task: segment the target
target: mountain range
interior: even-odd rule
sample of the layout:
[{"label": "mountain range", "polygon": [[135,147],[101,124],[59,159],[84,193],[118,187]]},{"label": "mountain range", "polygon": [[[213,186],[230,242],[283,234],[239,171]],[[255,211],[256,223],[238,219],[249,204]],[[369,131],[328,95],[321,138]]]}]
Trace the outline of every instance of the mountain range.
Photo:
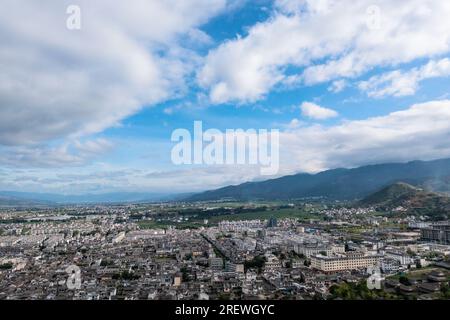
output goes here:
[{"label": "mountain range", "polygon": [[50,205],[50,203],[43,201],[28,199],[22,198],[0,193],[0,206],[11,207],[21,207],[42,206],[46,206]]},{"label": "mountain range", "polygon": [[98,204],[102,203],[106,204],[119,203],[140,203],[166,201],[175,201],[188,196],[192,194],[176,194],[172,195],[153,193],[144,193],[122,192],[97,194],[66,195],[46,193],[18,192],[14,191],[0,191],[0,206],[47,206],[71,204]]},{"label": "mountain range", "polygon": [[397,182],[403,182],[432,191],[450,193],[450,158],[430,161],[414,161],[406,163],[392,163],[371,165],[350,169],[337,169],[329,170],[315,174],[307,174],[303,173],[260,182],[249,182],[234,186],[230,186],[197,194],[186,199],[190,201],[208,201],[226,199],[232,199],[241,201],[250,200],[280,200],[297,199],[318,198],[332,200],[357,200],[365,198],[369,195]]},{"label": "mountain range", "polygon": [[406,163],[392,163],[372,165],[349,169],[333,169],[314,174],[302,173],[259,182],[250,182],[195,194],[179,194],[173,195],[153,193],[143,193],[122,192],[99,194],[69,195],[7,191],[0,192],[0,206],[24,206],[76,204],[111,203],[136,203],[166,201],[208,201],[230,199],[239,201],[258,200],[273,200],[316,199],[349,201],[360,200],[385,188],[400,182],[430,191],[450,194],[450,158],[430,161],[414,161]]}]

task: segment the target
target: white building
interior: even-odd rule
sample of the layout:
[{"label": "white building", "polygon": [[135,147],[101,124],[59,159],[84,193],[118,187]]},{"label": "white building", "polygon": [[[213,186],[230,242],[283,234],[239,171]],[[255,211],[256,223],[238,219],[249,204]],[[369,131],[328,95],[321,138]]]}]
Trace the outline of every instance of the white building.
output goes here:
[{"label": "white building", "polygon": [[328,256],[332,256],[333,254],[337,254],[344,253],[345,251],[345,246],[341,245],[306,245],[300,244],[302,245],[296,245],[294,246],[294,250],[297,254],[301,254],[308,258],[312,257],[310,256],[318,255],[324,252]]},{"label": "white building", "polygon": [[414,262],[413,258],[406,253],[402,252],[403,251],[391,250],[386,250],[385,254],[387,258],[390,258],[398,261],[402,265],[409,265],[414,263]]},{"label": "white building", "polygon": [[270,254],[265,254],[266,260],[267,260],[264,267],[265,270],[274,270],[279,269],[282,267],[281,263],[278,258],[274,255],[269,253]]},{"label": "white building", "polygon": [[311,257],[311,267],[325,272],[341,271],[348,270],[353,270],[362,268],[366,268],[371,266],[375,266],[379,264],[382,257],[381,255],[366,255],[362,253],[351,253],[351,254],[331,256],[316,255]]}]

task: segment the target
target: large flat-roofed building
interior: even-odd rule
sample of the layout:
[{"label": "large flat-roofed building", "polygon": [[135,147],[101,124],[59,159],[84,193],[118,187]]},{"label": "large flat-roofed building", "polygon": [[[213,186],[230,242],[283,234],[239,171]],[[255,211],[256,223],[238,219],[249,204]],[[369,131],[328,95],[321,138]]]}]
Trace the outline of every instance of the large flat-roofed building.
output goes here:
[{"label": "large flat-roofed building", "polygon": [[426,241],[442,244],[450,244],[450,223],[447,223],[443,224],[437,224],[433,225],[430,227],[421,229],[421,240]]},{"label": "large flat-roofed building", "polygon": [[399,261],[401,265],[409,265],[413,263],[414,263],[414,259],[411,256],[404,252],[396,250],[390,249],[392,250],[386,250],[385,254],[387,258],[393,259]]},{"label": "large flat-roofed building", "polygon": [[266,226],[264,221],[260,220],[245,220],[243,221],[224,221],[220,222],[218,226],[220,231],[231,232],[231,231],[235,232],[239,232],[246,231],[250,229],[262,229]]},{"label": "large flat-roofed building", "polygon": [[214,270],[222,270],[224,265],[223,260],[222,258],[216,257],[211,257],[213,258],[209,258],[209,264],[211,269]]},{"label": "large flat-roofed building", "polygon": [[311,267],[325,272],[341,271],[348,270],[352,270],[374,266],[378,265],[382,259],[382,255],[366,255],[362,253],[353,253],[349,254],[335,256],[330,256],[316,255],[311,257]]},{"label": "large flat-roofed building", "polygon": [[337,253],[344,253],[345,251],[345,246],[343,245],[308,245],[300,244],[294,246],[294,250],[297,254],[301,254],[308,258],[312,256],[320,254],[321,252],[325,252],[327,256],[330,256]]}]

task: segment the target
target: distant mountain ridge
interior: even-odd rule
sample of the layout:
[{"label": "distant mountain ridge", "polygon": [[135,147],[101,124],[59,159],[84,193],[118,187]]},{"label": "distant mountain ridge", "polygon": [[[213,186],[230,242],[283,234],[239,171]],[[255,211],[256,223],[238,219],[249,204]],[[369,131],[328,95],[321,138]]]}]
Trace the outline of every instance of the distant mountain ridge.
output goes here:
[{"label": "distant mountain ridge", "polygon": [[68,195],[45,193],[19,192],[12,191],[0,191],[0,205],[5,206],[16,206],[51,205],[74,204],[120,203],[138,203],[164,201],[175,201],[193,194],[177,194],[173,195],[152,193],[142,193],[122,192],[98,194]]},{"label": "distant mountain ridge", "polygon": [[337,169],[329,170],[316,174],[298,174],[265,181],[243,183],[242,185],[224,187],[219,189],[196,194],[169,194],[121,192],[101,194],[68,195],[6,191],[0,192],[0,206],[11,206],[18,205],[22,206],[45,205],[78,204],[113,203],[137,203],[167,201],[205,201],[227,199],[231,199],[243,201],[250,200],[280,200],[318,198],[333,200],[360,200],[388,186],[401,182],[431,191],[450,194],[450,158],[431,161],[414,161],[406,163],[393,163],[372,165],[351,169]]},{"label": "distant mountain ridge", "polygon": [[224,199],[247,200],[280,200],[310,198],[323,198],[333,200],[356,200],[361,199],[385,187],[398,182],[403,182],[416,186],[425,187],[440,192],[450,192],[450,158],[430,161],[414,161],[406,163],[391,163],[365,166],[352,169],[337,169],[329,170],[316,174],[298,174],[260,182],[249,182],[235,186],[230,186],[197,194],[187,199],[189,201],[207,201]]},{"label": "distant mountain ridge", "polygon": [[26,199],[2,194],[0,194],[0,206],[9,207],[20,207],[41,206],[47,206],[52,204],[48,202],[30,199]]}]

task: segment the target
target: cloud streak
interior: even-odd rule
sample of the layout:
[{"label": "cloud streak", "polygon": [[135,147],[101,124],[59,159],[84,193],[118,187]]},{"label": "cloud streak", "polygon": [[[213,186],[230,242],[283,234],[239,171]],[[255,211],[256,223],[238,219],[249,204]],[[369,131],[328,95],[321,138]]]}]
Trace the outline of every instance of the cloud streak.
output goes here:
[{"label": "cloud streak", "polygon": [[324,120],[337,117],[338,113],[335,111],[331,109],[322,107],[316,104],[309,102],[304,102],[300,107],[303,116],[313,119],[318,120]]},{"label": "cloud streak", "polygon": [[368,97],[381,98],[388,96],[400,97],[414,95],[418,89],[420,82],[429,79],[450,76],[450,58],[445,58],[437,61],[433,60],[418,68],[414,68],[406,72],[403,72],[399,70],[392,71],[384,74],[373,76],[369,80],[360,82],[358,85],[359,89],[367,93]]}]

